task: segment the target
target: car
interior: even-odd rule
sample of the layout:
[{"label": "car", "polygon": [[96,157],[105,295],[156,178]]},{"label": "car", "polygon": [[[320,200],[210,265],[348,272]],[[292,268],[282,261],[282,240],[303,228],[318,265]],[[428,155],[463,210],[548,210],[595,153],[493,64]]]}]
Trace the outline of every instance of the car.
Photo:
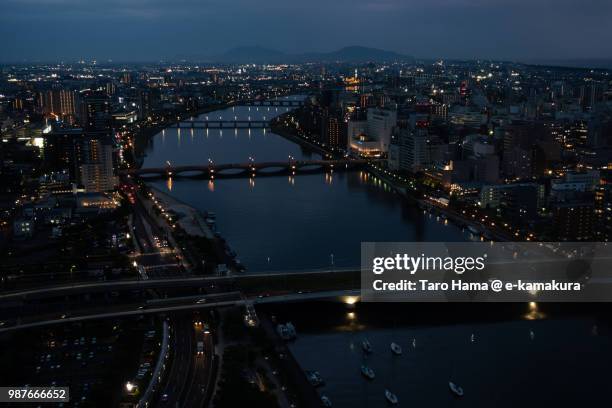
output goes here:
[{"label": "car", "polygon": [[167,402],[169,399],[169,395],[166,393],[164,393],[161,397],[161,401],[163,402]]}]

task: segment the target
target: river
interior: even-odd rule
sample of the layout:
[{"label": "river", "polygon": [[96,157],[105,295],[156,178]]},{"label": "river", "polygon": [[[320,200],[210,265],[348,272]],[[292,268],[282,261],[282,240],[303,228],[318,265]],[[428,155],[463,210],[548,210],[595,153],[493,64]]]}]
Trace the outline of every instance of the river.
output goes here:
[{"label": "river", "polygon": [[[290,347],[303,369],[320,371],[327,383],[319,392],[328,396],[335,407],[386,407],[383,391],[388,388],[398,395],[400,406],[423,407],[444,407],[589,406],[604,400],[612,354],[612,339],[609,323],[600,323],[589,306],[578,315],[568,317],[566,312],[543,312],[535,305],[478,304],[474,305],[436,304],[376,304],[298,304],[270,308],[283,321],[292,320],[298,328],[299,338]],[[361,241],[462,241],[471,239],[469,233],[421,211],[406,202],[381,181],[360,171],[303,175],[215,180],[177,179],[151,182],[154,186],[199,209],[216,212],[218,229],[250,272],[355,266],[359,265]],[[259,129],[191,130],[170,128],[155,136],[148,147],[144,167],[160,167],[168,161],[174,165],[191,164],[246,162],[251,157],[258,161],[319,158],[294,143],[270,132]],[[217,119],[269,119],[288,110],[280,107],[236,107],[201,115]],[[359,368],[364,362],[376,371],[376,380],[368,382],[360,375]],[[465,397],[458,398],[449,393],[448,382],[451,378],[465,389]],[[360,342],[367,337],[375,350],[371,356],[363,357]],[[388,347],[393,340],[403,347],[403,356],[393,356]]]},{"label": "river", "polygon": [[[217,216],[217,228],[250,272],[358,266],[360,261],[360,243],[366,241],[462,241],[470,238],[468,233],[422,212],[402,199],[385,183],[364,172],[353,171],[287,176],[233,179],[220,179],[213,182],[195,179],[186,179],[167,181],[152,181],[152,185],[201,210],[214,211]],[[269,131],[258,129],[186,129],[168,128],[152,138],[143,167],[160,167],[169,162],[173,165],[206,164],[210,159],[219,164],[226,163],[247,162],[250,157],[257,161],[289,160],[289,156],[299,159],[316,159],[321,157]],[[201,115],[200,119],[268,119],[288,111],[288,107],[234,107]]]}]

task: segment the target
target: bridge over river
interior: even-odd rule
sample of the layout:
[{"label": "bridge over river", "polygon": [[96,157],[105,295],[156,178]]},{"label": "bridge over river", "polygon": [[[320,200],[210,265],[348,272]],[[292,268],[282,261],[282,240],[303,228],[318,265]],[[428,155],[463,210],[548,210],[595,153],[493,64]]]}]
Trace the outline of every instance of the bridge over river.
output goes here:
[{"label": "bridge over river", "polygon": [[136,176],[143,176],[164,178],[173,177],[202,177],[211,178],[227,176],[234,177],[252,177],[257,174],[268,175],[309,173],[314,171],[319,172],[322,170],[347,170],[361,168],[367,165],[376,162],[371,160],[355,159],[339,159],[335,160],[300,160],[257,162],[250,161],[241,163],[219,164],[212,162],[202,165],[191,165],[175,166],[169,165],[164,167],[132,169],[122,171],[121,174]]}]

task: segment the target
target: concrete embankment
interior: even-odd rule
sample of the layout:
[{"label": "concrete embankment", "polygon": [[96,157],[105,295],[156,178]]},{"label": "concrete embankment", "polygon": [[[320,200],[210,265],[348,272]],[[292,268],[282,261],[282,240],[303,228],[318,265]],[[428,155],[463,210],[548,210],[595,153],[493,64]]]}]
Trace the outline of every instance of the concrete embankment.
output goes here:
[{"label": "concrete embankment", "polygon": [[293,385],[293,389],[298,395],[299,401],[298,406],[309,407],[324,407],[320,398],[317,392],[307,379],[303,370],[283,340],[279,336],[275,329],[274,325],[269,316],[265,313],[258,314],[260,320],[261,328],[265,331],[266,335],[274,345],[277,353],[282,356],[279,360],[280,369],[286,376],[287,381]]}]

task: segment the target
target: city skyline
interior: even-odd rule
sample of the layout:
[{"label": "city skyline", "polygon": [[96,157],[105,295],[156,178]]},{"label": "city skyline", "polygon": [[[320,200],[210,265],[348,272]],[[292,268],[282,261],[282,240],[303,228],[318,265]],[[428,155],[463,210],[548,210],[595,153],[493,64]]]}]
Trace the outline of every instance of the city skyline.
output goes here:
[{"label": "city skyline", "polygon": [[308,4],[285,4],[276,0],[254,4],[241,0],[226,2],[215,1],[204,4],[190,0],[168,3],[157,0],[137,0],[127,1],[109,0],[88,4],[72,0],[4,0],[0,26],[0,35],[7,40],[0,61],[5,62],[93,59],[122,62],[172,60],[204,61],[235,47],[260,46],[292,54],[304,52],[327,52],[350,45],[358,45],[383,49],[421,58],[471,59],[480,58],[526,62],[546,62],[555,60],[612,59],[606,46],[612,39],[612,31],[606,23],[612,15],[612,6],[609,2],[593,0],[588,2],[538,0],[530,2],[463,0],[438,0],[425,4],[387,0],[361,0],[354,2],[341,1],[330,4],[317,0]]},{"label": "city skyline", "polygon": [[612,236],[612,103],[611,2],[599,0],[348,0],[299,2],[228,0],[0,0],[0,254],[0,403],[55,403],[67,408],[353,408],[462,405],[477,408],[501,407],[599,406],[606,402],[612,353],[610,255]]}]

